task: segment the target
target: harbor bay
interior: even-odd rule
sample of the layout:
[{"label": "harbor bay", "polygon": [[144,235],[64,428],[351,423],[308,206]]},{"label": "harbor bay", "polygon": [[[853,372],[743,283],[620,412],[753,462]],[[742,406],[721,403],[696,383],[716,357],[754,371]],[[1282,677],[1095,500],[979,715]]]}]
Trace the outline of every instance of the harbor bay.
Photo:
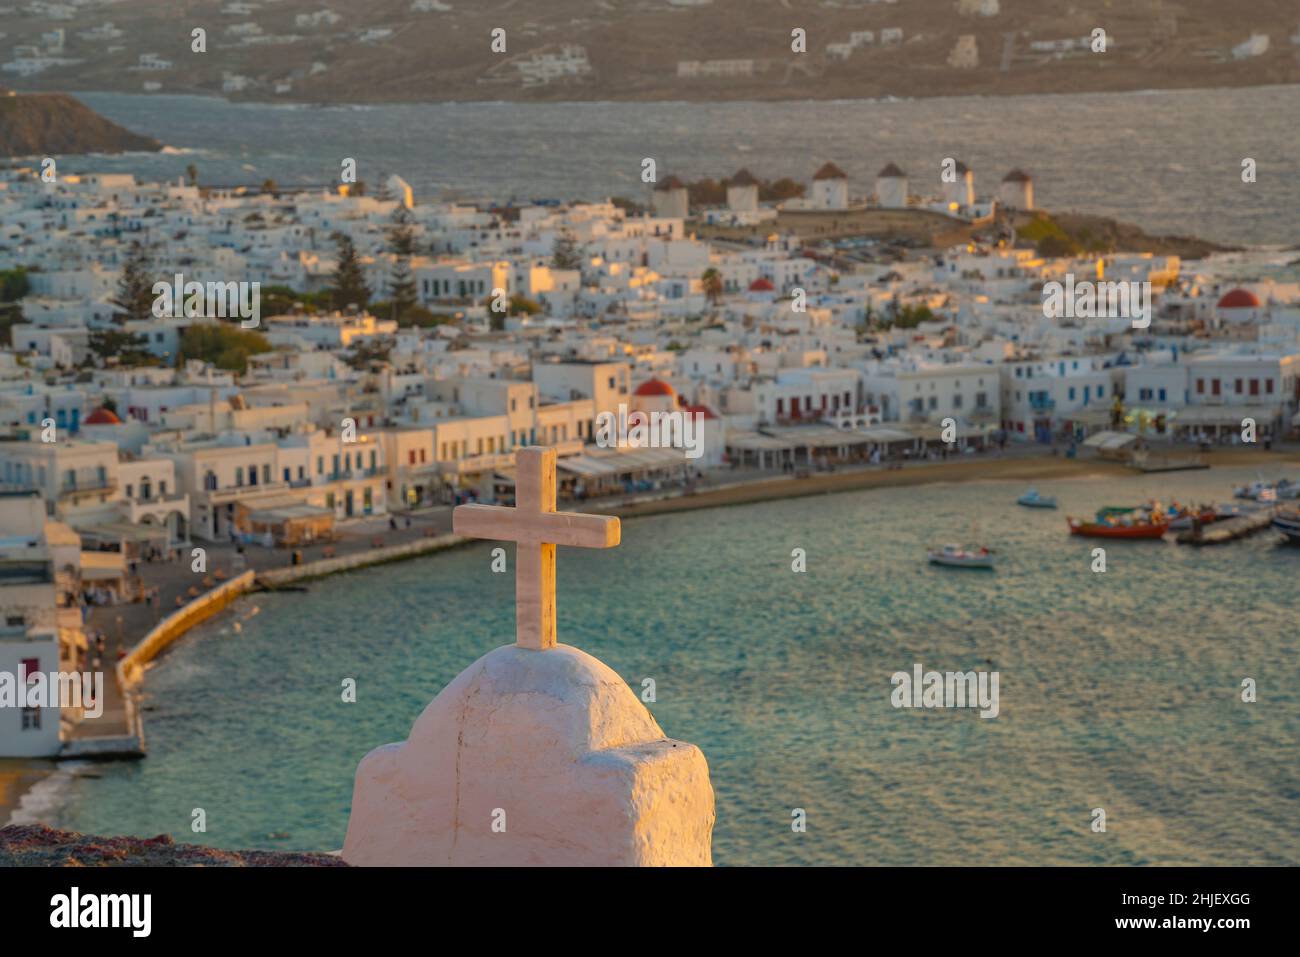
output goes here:
[{"label": "harbor bay", "polygon": [[[1096,476],[1038,483],[1060,511],[1018,509],[1022,483],[984,482],[880,489],[628,520],[621,548],[597,554],[574,548],[560,556],[560,639],[601,657],[640,695],[645,678],[655,679],[655,719],[705,749],[719,806],[713,853],[717,864],[1292,864],[1300,861],[1292,810],[1300,785],[1300,651],[1293,591],[1300,555],[1269,532],[1217,548],[1192,548],[1161,542],[1099,542],[1070,536],[1065,517],[1143,501],[1218,502],[1258,477],[1253,467],[1126,478]],[[149,673],[145,703],[151,751],[145,762],[65,765],[41,790],[42,821],[91,833],[173,834],[177,839],[227,848],[330,850],[342,844],[357,760],[378,742],[403,740],[421,709],[460,669],[513,635],[513,576],[492,573],[490,543],[317,581],[305,592],[252,594],[182,640]],[[967,710],[899,711],[890,705],[890,675],[920,662],[939,671],[996,670],[1001,674],[1001,712],[993,722]],[[979,538],[1001,557],[993,574],[930,568],[924,548],[955,538]],[[1088,830],[1094,807],[1107,809],[1107,833]],[[807,833],[790,831],[794,808],[807,811]],[[1091,571],[1096,546],[1107,547],[1107,572]],[[1245,677],[1258,683],[1257,703],[1240,700]],[[807,572],[791,572],[794,548],[807,552]],[[195,807],[206,811],[207,832],[190,831]],[[346,678],[356,679],[356,703],[341,700]]]}]

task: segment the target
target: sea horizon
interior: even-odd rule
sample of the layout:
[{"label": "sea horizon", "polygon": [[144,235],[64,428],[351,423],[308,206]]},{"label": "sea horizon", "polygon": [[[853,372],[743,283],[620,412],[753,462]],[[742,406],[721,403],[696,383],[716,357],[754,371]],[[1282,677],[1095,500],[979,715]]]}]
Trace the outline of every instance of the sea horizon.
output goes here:
[{"label": "sea horizon", "polygon": [[[850,193],[869,192],[878,168],[896,161],[910,174],[914,193],[938,193],[941,160],[951,156],[975,168],[976,193],[989,194],[1008,170],[1023,166],[1033,173],[1040,207],[1057,212],[1074,211],[1133,223],[1152,235],[1183,235],[1227,245],[1287,248],[1300,242],[1300,189],[1300,161],[1287,130],[1267,120],[1291,103],[1300,113],[1300,84],[1271,87],[1125,93],[1023,94],[1005,97],[942,97],[890,102],[872,100],[725,102],[616,101],[539,103],[483,102],[330,105],[286,110],[287,104],[222,100],[194,95],[77,93],[79,100],[116,123],[184,152],[66,159],[70,168],[85,172],[131,171],[141,178],[176,178],[193,162],[203,182],[227,185],[273,180],[286,189],[335,181],[344,156],[358,160],[358,179],[376,184],[395,172],[413,185],[418,198],[488,198],[500,202],[533,198],[602,199],[616,195],[644,202],[650,187],[640,181],[640,161],[653,156],[660,176],[720,179],[745,166],[760,177],[805,179],[826,160],[836,161],[850,176]],[[1259,180],[1246,186],[1239,176],[1243,155],[1258,160]],[[1206,119],[1222,127],[1212,143],[1202,142]],[[314,118],[323,112],[336,119],[326,130]],[[578,155],[569,153],[576,137],[585,144]],[[1170,100],[1185,102],[1182,109],[1165,109]]]}]

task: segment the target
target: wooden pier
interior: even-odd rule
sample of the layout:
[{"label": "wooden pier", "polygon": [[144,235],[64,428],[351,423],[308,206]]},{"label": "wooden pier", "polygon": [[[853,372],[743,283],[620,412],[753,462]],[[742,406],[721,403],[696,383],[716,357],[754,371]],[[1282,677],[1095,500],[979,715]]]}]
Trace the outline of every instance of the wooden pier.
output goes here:
[{"label": "wooden pier", "polygon": [[1263,507],[1249,514],[1211,523],[1207,525],[1196,525],[1191,529],[1176,533],[1175,540],[1178,544],[1209,545],[1221,544],[1249,536],[1270,527],[1273,518],[1279,511],[1278,506]]}]

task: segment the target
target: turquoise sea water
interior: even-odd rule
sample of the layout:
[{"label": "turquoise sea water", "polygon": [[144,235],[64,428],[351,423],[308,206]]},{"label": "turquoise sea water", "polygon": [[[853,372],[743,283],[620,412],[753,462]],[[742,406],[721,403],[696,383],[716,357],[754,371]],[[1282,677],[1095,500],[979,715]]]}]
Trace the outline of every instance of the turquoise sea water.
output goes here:
[{"label": "turquoise sea water", "polygon": [[[1300,864],[1300,603],[1295,599],[1300,550],[1277,546],[1271,534],[1220,548],[1198,550],[1159,543],[1111,543],[1105,574],[1090,571],[1092,542],[1068,537],[1064,515],[1161,495],[1220,500],[1253,470],[1039,483],[1064,506],[1059,513],[1015,507],[1022,486],[998,482],[876,490],[627,521],[621,548],[606,552],[560,550],[560,639],[598,656],[640,690],[643,677],[654,677],[659,699],[650,707],[667,734],[702,746],[719,801],[714,853],[718,864]],[[345,833],[355,763],[372,746],[403,739],[420,710],[453,676],[488,649],[513,640],[513,577],[492,574],[484,545],[316,582],[306,594],[254,595],[180,643],[147,677],[149,758],[132,764],[88,765],[59,777],[59,798],[47,822],[99,833],[158,834],[227,847],[338,849]],[[919,663],[939,671],[988,667],[1001,675],[1001,715],[984,721],[972,711],[895,710],[890,703],[890,675]],[[932,569],[924,562],[924,546],[973,536],[998,549],[1004,564],[993,574]],[[339,686],[347,676],[358,680],[358,703],[342,704]],[[1258,682],[1258,703],[1239,701],[1244,676]],[[807,574],[791,573],[791,549],[807,550]],[[791,832],[791,808],[807,810],[808,832]],[[1091,810],[1106,809],[1107,833],[1091,833]],[[189,830],[195,807],[206,810],[207,834]]]}]

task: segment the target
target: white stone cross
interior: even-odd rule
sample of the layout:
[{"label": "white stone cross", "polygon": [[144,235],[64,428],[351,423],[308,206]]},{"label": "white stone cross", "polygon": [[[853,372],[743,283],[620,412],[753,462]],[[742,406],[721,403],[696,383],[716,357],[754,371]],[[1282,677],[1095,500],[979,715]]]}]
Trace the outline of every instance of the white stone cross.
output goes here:
[{"label": "white stone cross", "polygon": [[516,508],[472,504],[457,506],[453,512],[453,533],[469,537],[516,542],[516,621],[517,645],[536,650],[546,650],[556,646],[556,545],[609,549],[620,544],[621,531],[618,517],[556,511],[556,451],[552,448],[528,447],[516,451]]}]

